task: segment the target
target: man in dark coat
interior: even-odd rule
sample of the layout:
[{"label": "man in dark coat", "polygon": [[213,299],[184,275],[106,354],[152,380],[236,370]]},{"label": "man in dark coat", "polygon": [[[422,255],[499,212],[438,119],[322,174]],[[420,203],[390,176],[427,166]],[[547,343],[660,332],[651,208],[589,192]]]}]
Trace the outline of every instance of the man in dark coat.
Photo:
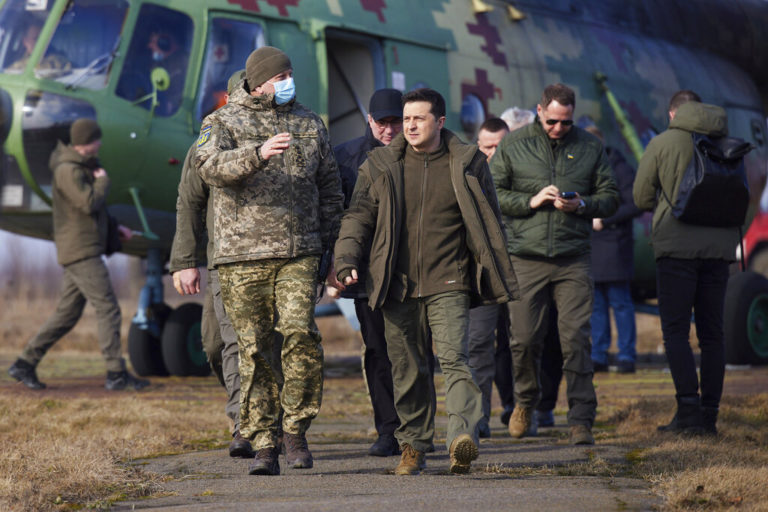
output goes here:
[{"label": "man in dark coat", "polygon": [[[399,455],[400,451],[394,433],[399,424],[394,404],[394,394],[392,382],[391,366],[387,353],[384,335],[384,321],[380,310],[373,310],[368,306],[366,292],[363,285],[351,285],[341,293],[342,297],[354,299],[355,309],[365,347],[363,366],[374,414],[374,420],[378,438],[370,448],[368,454],[374,456],[384,456]],[[365,134],[335,147],[334,151],[341,175],[342,187],[345,197],[345,208],[349,207],[359,168],[367,158],[369,152],[375,148],[386,146],[402,131],[402,93],[395,89],[381,89],[374,92],[369,103],[368,124]],[[359,271],[364,274],[366,264],[364,262]]]},{"label": "man in dark coat", "polygon": [[369,263],[365,278],[370,306],[383,312],[388,353],[391,360],[396,409],[401,423],[396,433],[403,454],[395,472],[399,475],[417,474],[425,467],[424,452],[432,442],[434,433],[425,337],[430,330],[446,382],[446,409],[449,415],[446,445],[449,450],[451,473],[466,473],[478,455],[477,424],[482,416],[481,395],[467,363],[467,342],[470,302],[503,303],[518,294],[514,273],[505,252],[499,209],[485,155],[443,128],[445,121],[445,100],[432,89],[417,89],[403,96],[404,131],[386,147],[373,150],[361,168],[349,210],[345,213],[335,249],[335,264],[339,280],[348,285],[358,282],[360,263],[370,246]]},{"label": "man in dark coat", "polygon": [[[591,319],[592,337],[592,360],[595,371],[608,371],[608,351],[611,341],[609,308],[613,309],[618,335],[618,372],[623,373],[631,373],[635,372],[636,342],[635,313],[630,288],[630,282],[633,276],[633,224],[632,219],[641,213],[631,198],[635,172],[617,149],[605,146],[605,150],[619,189],[619,207],[611,217],[593,219],[592,248],[592,272],[595,285],[593,310]],[[585,129],[604,142],[604,136],[596,126],[590,126]]]},{"label": "man in dark coat", "polygon": [[128,240],[131,236],[131,229],[118,224],[107,212],[106,199],[110,182],[107,173],[101,166],[97,158],[101,142],[101,130],[95,120],[82,118],[75,121],[70,128],[70,144],[59,143],[50,158],[50,166],[53,173],[53,227],[58,261],[64,270],[60,299],[55,313],[28,343],[19,358],[8,370],[10,375],[32,389],[42,389],[46,387],[36,377],[36,366],[51,347],[75,326],[81,315],[87,301],[93,305],[98,318],[99,345],[106,363],[107,375],[105,386],[107,390],[141,389],[149,385],[149,381],[137,378],[126,371],[120,340],[121,313],[102,255],[107,254],[108,240],[117,237]]}]

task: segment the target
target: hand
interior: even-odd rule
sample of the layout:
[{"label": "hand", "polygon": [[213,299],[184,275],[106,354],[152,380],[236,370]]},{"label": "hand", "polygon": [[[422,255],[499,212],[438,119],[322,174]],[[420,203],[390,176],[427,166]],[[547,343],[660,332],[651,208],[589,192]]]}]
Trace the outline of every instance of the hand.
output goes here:
[{"label": "hand", "polygon": [[196,268],[187,268],[173,273],[173,286],[180,295],[192,295],[200,292],[200,271]]},{"label": "hand", "polygon": [[118,228],[118,235],[120,240],[123,241],[127,241],[131,239],[133,235],[133,231],[129,228],[123,225],[118,225],[117,230]]},{"label": "hand", "polygon": [[540,207],[545,204],[555,202],[559,197],[559,190],[555,185],[550,185],[542,189],[539,193],[538,193],[530,199],[529,205],[532,209],[536,209]]},{"label": "hand", "polygon": [[279,133],[263,143],[259,151],[263,160],[269,160],[273,155],[282,154],[284,150],[288,148],[291,138],[290,133]]},{"label": "hand", "polygon": [[562,211],[567,212],[573,212],[579,207],[581,200],[580,194],[576,193],[576,197],[572,199],[563,199],[558,195],[554,203],[555,208]]},{"label": "hand", "polygon": [[103,168],[98,168],[93,171],[93,177],[95,178],[108,177],[107,173],[106,172]]},{"label": "hand", "polygon": [[358,273],[356,269],[352,269],[351,272],[351,276],[347,276],[344,281],[344,285],[352,285],[357,283],[358,281]]},{"label": "hand", "polygon": [[593,230],[596,231],[601,231],[604,227],[602,219],[597,218],[593,218],[592,225],[593,223]]},{"label": "hand", "polygon": [[[331,264],[326,277],[326,284],[329,288],[329,294],[333,297],[338,296],[338,292],[345,290],[346,288],[337,278],[334,266],[335,265]],[[332,290],[337,291],[336,295],[333,294]]]}]

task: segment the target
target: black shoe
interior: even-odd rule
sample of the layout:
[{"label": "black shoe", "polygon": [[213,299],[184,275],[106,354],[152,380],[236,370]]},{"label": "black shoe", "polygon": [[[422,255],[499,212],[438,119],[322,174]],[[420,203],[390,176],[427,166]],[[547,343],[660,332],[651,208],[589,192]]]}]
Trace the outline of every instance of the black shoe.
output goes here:
[{"label": "black shoe", "polygon": [[278,457],[278,451],[274,446],[258,450],[258,451],[253,462],[249,464],[248,471],[249,475],[279,475],[280,471]]},{"label": "black shoe", "polygon": [[512,407],[505,407],[503,412],[501,413],[500,418],[501,423],[505,426],[508,426],[510,419],[514,409],[513,405]]},{"label": "black shoe", "polygon": [[593,361],[593,369],[594,373],[608,372],[609,370],[609,365],[605,363],[600,363]]},{"label": "black shoe", "polygon": [[381,457],[400,455],[400,451],[398,443],[393,434],[381,434],[375,442],[369,447],[368,455],[372,456]]},{"label": "black shoe", "polygon": [[488,424],[484,419],[483,421],[479,422],[477,426],[478,430],[478,437],[481,438],[489,438],[491,437],[491,433],[490,428]]},{"label": "black shoe", "polygon": [[304,434],[292,434],[285,431],[283,439],[286,452],[286,462],[289,467],[296,469],[308,469],[313,467],[313,458],[311,453],[308,448],[307,440]]},{"label": "black shoe", "polygon": [[677,400],[678,407],[675,415],[669,424],[657,427],[657,431],[686,435],[703,435],[707,434],[704,424],[702,412],[698,395],[692,396],[678,397]]},{"label": "black shoe", "polygon": [[711,407],[701,406],[703,425],[705,435],[717,436],[717,430],[716,425],[719,408],[717,407]]},{"label": "black shoe", "polygon": [[17,359],[14,363],[8,370],[8,374],[31,389],[38,390],[46,388],[45,384],[39,381],[36,375],[36,370],[35,366],[22,359]]},{"label": "black shoe", "polygon": [[534,414],[534,419],[538,427],[550,427],[554,426],[554,417],[553,410],[536,410]]},{"label": "black shoe", "polygon": [[669,424],[657,426],[657,431],[662,432],[670,432],[675,433],[680,431],[677,420],[678,416],[677,411]]},{"label": "black shoe", "polygon": [[620,361],[617,366],[617,372],[623,374],[632,374],[636,372],[635,364],[632,362],[624,361]]},{"label": "black shoe", "polygon": [[235,458],[254,458],[255,454],[249,440],[242,437],[239,430],[234,433],[233,438],[229,446],[229,456]]},{"label": "black shoe", "polygon": [[119,391],[127,389],[140,390],[150,385],[149,380],[137,378],[124,370],[123,371],[117,372],[108,371],[106,379],[105,388],[111,391]]}]

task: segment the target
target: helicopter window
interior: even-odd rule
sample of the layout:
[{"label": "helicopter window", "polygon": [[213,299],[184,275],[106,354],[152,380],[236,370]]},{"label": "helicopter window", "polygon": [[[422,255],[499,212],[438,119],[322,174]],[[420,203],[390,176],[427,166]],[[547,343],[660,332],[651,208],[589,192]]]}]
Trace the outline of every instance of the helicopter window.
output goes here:
[{"label": "helicopter window", "polygon": [[42,78],[49,78],[72,85],[93,89],[100,89],[106,86],[109,71],[120,40],[120,35],[128,6],[127,1],[87,0],[76,0],[69,3],[58,23],[55,33],[42,58],[35,67],[35,75]]},{"label": "helicopter window", "polygon": [[243,68],[248,55],[255,49],[264,45],[263,29],[259,24],[218,17],[211,21],[210,34],[207,45],[196,112],[199,121],[226,102],[227,83],[230,76],[237,71]]},{"label": "helicopter window", "polygon": [[16,74],[22,73],[26,67],[30,56],[39,37],[40,32],[50,11],[47,2],[34,2],[27,0],[7,0],[0,10],[0,68],[3,73]]},{"label": "helicopter window", "polygon": [[[193,40],[193,22],[186,14],[152,4],[144,4],[140,11],[116,90],[117,95],[149,110],[152,106],[152,98],[156,93],[157,103],[154,111],[157,116],[171,116],[180,108],[189,59],[190,50]],[[166,71],[169,78],[168,83],[153,82],[151,76],[160,68]]]}]

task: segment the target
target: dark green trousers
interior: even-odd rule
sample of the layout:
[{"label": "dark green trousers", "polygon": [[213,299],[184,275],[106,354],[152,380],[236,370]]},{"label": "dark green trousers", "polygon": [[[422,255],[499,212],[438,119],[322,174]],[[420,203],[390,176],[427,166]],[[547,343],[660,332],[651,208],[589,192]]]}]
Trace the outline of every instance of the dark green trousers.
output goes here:
[{"label": "dark green trousers", "polygon": [[[252,440],[255,450],[276,446],[277,422],[281,406],[284,414],[282,423],[284,432],[295,434],[304,433],[320,410],[323,381],[323,354],[320,335],[314,320],[316,289],[317,255],[289,259],[273,259],[225,264],[218,267],[223,301],[228,316],[238,336],[241,387],[240,394],[240,431],[243,436]],[[282,338],[283,343],[279,358],[274,355],[274,342],[277,334]],[[280,390],[280,368],[285,382]]]},{"label": "dark green trousers", "polygon": [[81,315],[86,302],[90,302],[96,311],[98,324],[98,336],[99,346],[105,359],[107,371],[119,372],[125,370],[125,362],[122,356],[120,335],[121,313],[109,276],[108,270],[101,257],[92,257],[64,266],[64,271],[59,301],[55,313],[28,343],[22,353],[21,358],[33,365],[37,365],[49,349],[75,326]]},{"label": "dark green trousers", "polygon": [[395,435],[401,445],[406,442],[419,451],[425,451],[432,442],[434,432],[432,391],[433,383],[427,360],[427,334],[430,330],[440,366],[445,379],[446,392],[445,403],[448,416],[448,428],[446,446],[449,447],[454,438],[463,433],[470,434],[477,444],[477,424],[482,416],[482,400],[480,390],[473,380],[468,360],[469,297],[466,292],[448,292],[423,298],[386,301],[382,309],[384,320],[387,349],[392,368],[395,404],[400,423]]},{"label": "dark green trousers", "polygon": [[566,378],[569,409],[568,416],[569,425],[582,424],[592,426],[595,417],[597,400],[592,380],[593,370],[591,359],[590,320],[592,308],[593,292],[589,255],[570,258],[532,258],[510,257],[517,278],[521,296],[520,300],[509,303],[511,334],[510,345],[513,361],[515,400],[522,407],[535,408],[540,398],[539,372],[544,340],[547,334],[551,308],[556,307],[558,314],[558,327],[563,358],[563,372]]}]

